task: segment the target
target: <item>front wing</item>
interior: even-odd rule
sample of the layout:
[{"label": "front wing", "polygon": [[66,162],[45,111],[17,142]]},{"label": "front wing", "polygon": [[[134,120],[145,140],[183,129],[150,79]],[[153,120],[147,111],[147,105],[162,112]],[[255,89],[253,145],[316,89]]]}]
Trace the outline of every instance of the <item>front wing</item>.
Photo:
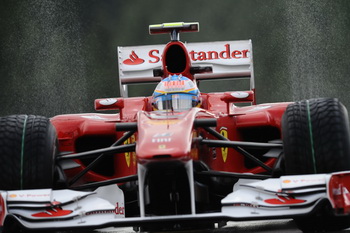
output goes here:
[{"label": "front wing", "polygon": [[335,215],[348,215],[350,211],[350,172],[337,172],[339,173],[310,175],[285,176],[263,180],[240,180],[234,185],[233,192],[221,200],[222,205],[221,212],[182,215],[162,216],[125,217],[124,198],[123,191],[116,185],[111,185],[100,187],[92,192],[85,192],[69,190],[55,190],[47,189],[12,191],[2,191],[0,198],[0,218],[2,225],[6,224],[8,219],[17,221],[21,227],[29,229],[74,229],[83,228],[96,229],[108,227],[145,226],[156,224],[171,224],[185,222],[217,222],[265,219],[292,218],[297,216],[310,215],[321,202],[328,201],[331,205]]}]

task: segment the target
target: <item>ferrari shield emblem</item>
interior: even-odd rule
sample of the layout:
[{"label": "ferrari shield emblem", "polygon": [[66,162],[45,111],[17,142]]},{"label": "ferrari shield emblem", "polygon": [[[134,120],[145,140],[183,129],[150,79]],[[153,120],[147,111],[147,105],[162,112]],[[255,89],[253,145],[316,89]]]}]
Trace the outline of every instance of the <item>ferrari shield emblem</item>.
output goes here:
[{"label": "ferrari shield emblem", "polygon": [[[132,156],[134,157],[135,156],[135,152],[125,152],[125,159],[128,167],[130,167],[131,157]],[[124,144],[130,144],[135,142],[135,135],[133,135],[125,141],[124,140]],[[133,159],[134,161],[134,158]]]},{"label": "ferrari shield emblem", "polygon": [[[226,162],[228,153],[228,147],[222,147],[221,150],[222,157],[224,162]],[[226,138],[228,138],[228,134],[227,129],[226,127],[222,127],[220,130],[220,134]]]}]

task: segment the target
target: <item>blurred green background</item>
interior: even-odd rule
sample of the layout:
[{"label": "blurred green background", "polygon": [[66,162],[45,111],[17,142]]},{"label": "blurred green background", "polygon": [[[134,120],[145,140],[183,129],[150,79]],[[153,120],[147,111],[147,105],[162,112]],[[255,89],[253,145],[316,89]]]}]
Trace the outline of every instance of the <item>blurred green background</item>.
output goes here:
[{"label": "blurred green background", "polygon": [[[200,33],[181,34],[182,41],[197,42],[252,39],[258,103],[288,101],[319,97],[338,97],[350,110],[350,99],[348,95],[350,88],[350,0],[220,0],[216,1],[202,0],[179,0],[173,1],[161,0],[0,0],[0,115],[17,114],[38,114],[50,117],[59,114],[69,113],[92,112],[94,98],[119,97],[118,74],[116,46],[124,46],[154,44],[165,44],[169,39],[168,35],[148,36],[148,24],[179,21],[200,22]],[[146,95],[142,89],[134,91],[134,95]],[[218,81],[214,86],[220,92],[223,88]]]}]

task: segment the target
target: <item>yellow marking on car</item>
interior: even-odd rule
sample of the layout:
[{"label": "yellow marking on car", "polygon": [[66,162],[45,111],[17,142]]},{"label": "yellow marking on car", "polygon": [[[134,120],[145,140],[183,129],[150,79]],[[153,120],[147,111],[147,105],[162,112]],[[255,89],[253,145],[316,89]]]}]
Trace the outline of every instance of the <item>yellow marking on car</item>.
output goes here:
[{"label": "yellow marking on car", "polygon": [[[228,147],[222,147],[221,150],[222,157],[224,162],[226,162],[228,154]],[[228,138],[228,132],[226,127],[221,127],[220,130],[220,134],[226,138]]]},{"label": "yellow marking on car", "polygon": [[[131,156],[133,159],[133,163],[134,161],[134,160],[136,157],[136,153],[134,152],[125,152],[125,159],[128,167],[130,167],[131,160]],[[124,141],[124,145],[129,144],[131,144],[135,142],[136,141],[135,136],[136,135],[132,135],[131,137]]]}]

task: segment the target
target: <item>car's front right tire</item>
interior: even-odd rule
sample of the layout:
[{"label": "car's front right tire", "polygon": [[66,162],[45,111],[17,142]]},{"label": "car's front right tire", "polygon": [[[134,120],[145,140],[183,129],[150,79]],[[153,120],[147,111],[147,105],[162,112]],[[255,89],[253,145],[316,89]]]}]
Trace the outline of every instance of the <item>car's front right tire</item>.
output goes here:
[{"label": "car's front right tire", "polygon": [[48,118],[40,116],[30,115],[12,115],[10,116],[0,117],[0,190],[17,190],[30,189],[53,188],[55,160],[58,151],[57,136],[56,131]]}]

